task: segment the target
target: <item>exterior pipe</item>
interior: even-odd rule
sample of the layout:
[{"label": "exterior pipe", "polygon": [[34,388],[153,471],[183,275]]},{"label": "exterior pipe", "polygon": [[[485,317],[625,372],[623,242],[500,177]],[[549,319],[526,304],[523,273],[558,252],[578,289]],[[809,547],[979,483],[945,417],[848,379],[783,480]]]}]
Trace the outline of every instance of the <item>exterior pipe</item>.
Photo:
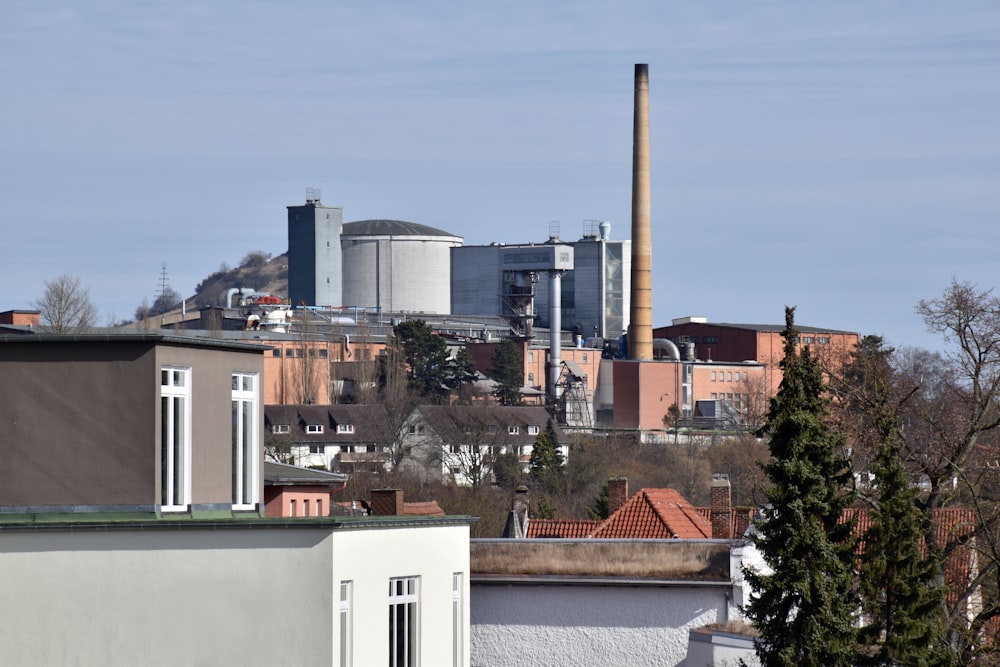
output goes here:
[{"label": "exterior pipe", "polygon": [[549,273],[550,342],[549,391],[554,406],[558,398],[558,382],[561,371],[561,271],[552,269]]}]

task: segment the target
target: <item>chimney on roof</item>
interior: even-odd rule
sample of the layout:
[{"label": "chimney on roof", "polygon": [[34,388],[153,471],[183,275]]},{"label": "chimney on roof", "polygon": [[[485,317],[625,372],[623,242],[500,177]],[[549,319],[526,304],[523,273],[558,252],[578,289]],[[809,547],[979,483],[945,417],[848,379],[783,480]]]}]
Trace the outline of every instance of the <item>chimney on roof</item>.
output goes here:
[{"label": "chimney on roof", "polygon": [[731,486],[728,474],[717,473],[712,475],[711,488],[711,508],[710,513],[713,539],[732,539],[732,517]]},{"label": "chimney on roof", "polygon": [[372,515],[395,516],[399,516],[404,514],[404,492],[400,489],[373,489],[371,492],[370,506]]},{"label": "chimney on roof", "polygon": [[511,503],[511,508],[508,519],[501,537],[506,538],[510,538],[523,539],[527,537],[528,527],[530,501],[527,487],[522,485],[516,488]]},{"label": "chimney on roof", "polygon": [[628,481],[627,477],[622,476],[609,479],[607,483],[608,509],[609,515],[613,513],[623,505],[624,505],[629,496],[628,487]]}]

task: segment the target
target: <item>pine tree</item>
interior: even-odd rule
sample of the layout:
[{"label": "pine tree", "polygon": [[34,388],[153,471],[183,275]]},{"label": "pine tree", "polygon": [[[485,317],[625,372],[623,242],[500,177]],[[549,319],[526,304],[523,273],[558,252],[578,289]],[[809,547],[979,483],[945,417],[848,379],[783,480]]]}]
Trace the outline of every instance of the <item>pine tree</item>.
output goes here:
[{"label": "pine tree", "polygon": [[844,441],[828,424],[822,371],[807,348],[798,352],[798,333],[794,327],[794,309],[787,308],[784,336],[783,381],[771,404],[767,427],[771,460],[763,467],[770,483],[765,492],[769,506],[755,525],[754,543],[760,550],[769,572],[747,569],[744,574],[754,593],[745,613],[760,633],[755,648],[763,666],[797,667],[853,665],[856,657],[856,633],[851,615],[856,608],[853,586],[854,546],[851,524],[843,520],[844,511],[853,498],[847,489],[851,476],[849,464],[840,452]]},{"label": "pine tree", "polygon": [[869,423],[871,432],[876,440],[870,469],[874,494],[869,512],[870,524],[864,535],[859,578],[859,586],[865,623],[860,632],[861,645],[867,654],[864,664],[883,666],[902,665],[921,667],[951,664],[943,606],[943,591],[934,585],[938,554],[922,554],[921,543],[924,516],[916,504],[916,495],[904,468],[898,419],[890,401],[891,366],[889,360],[892,350],[884,348],[881,337],[865,337],[845,373],[847,388],[844,399],[848,407]]},{"label": "pine tree", "polygon": [[402,347],[409,370],[409,386],[424,396],[436,402],[442,402],[449,393],[449,389],[451,362],[445,341],[434,333],[430,326],[422,320],[409,320],[394,326],[394,333]]},{"label": "pine tree", "polygon": [[522,403],[520,390],[524,382],[524,367],[522,354],[518,345],[510,339],[505,339],[495,348],[491,361],[490,375],[497,383],[493,393],[502,405],[518,405]]},{"label": "pine tree", "polygon": [[558,447],[558,440],[550,419],[547,428],[538,434],[534,443],[530,459],[530,474],[532,481],[541,488],[552,493],[558,493],[563,490],[564,484],[563,456]]}]

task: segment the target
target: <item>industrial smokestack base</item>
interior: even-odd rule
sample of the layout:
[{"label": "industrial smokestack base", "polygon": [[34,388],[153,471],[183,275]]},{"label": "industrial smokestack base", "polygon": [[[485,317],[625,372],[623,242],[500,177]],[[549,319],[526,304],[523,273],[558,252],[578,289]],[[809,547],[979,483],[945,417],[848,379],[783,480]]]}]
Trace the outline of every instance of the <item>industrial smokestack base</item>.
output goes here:
[{"label": "industrial smokestack base", "polygon": [[649,153],[649,84],[647,64],[635,64],[634,100],[632,207],[631,233],[632,243],[630,321],[628,333],[628,358],[634,360],[648,360],[653,359],[652,330],[651,265],[651,223]]}]

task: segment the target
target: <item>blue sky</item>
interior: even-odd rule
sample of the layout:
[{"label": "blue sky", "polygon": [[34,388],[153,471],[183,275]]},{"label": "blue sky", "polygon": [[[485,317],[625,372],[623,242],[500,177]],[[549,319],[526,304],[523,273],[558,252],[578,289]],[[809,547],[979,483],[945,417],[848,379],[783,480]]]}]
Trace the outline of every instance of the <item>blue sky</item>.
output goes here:
[{"label": "blue sky", "polygon": [[31,307],[47,280],[65,272],[81,278],[105,319],[130,317],[138,304],[155,296],[163,263],[173,289],[188,296],[203,277],[257,249],[279,255],[286,250],[285,206],[303,203],[307,186],[321,188],[324,204],[344,207],[344,219],[395,218],[430,225],[464,237],[467,244],[544,241],[554,220],[566,240],[580,237],[584,220],[611,220],[613,238],[629,237],[633,65],[650,64],[654,325],[687,315],[706,315],[711,321],[780,323],[785,304],[797,306],[799,323],[883,335],[896,345],[938,346],[912,310],[917,300],[938,296],[954,276],[990,289],[1000,281],[1000,3],[990,2],[548,2],[101,2],[3,1],[0,5],[0,222],[4,236],[0,278],[0,310]]}]

